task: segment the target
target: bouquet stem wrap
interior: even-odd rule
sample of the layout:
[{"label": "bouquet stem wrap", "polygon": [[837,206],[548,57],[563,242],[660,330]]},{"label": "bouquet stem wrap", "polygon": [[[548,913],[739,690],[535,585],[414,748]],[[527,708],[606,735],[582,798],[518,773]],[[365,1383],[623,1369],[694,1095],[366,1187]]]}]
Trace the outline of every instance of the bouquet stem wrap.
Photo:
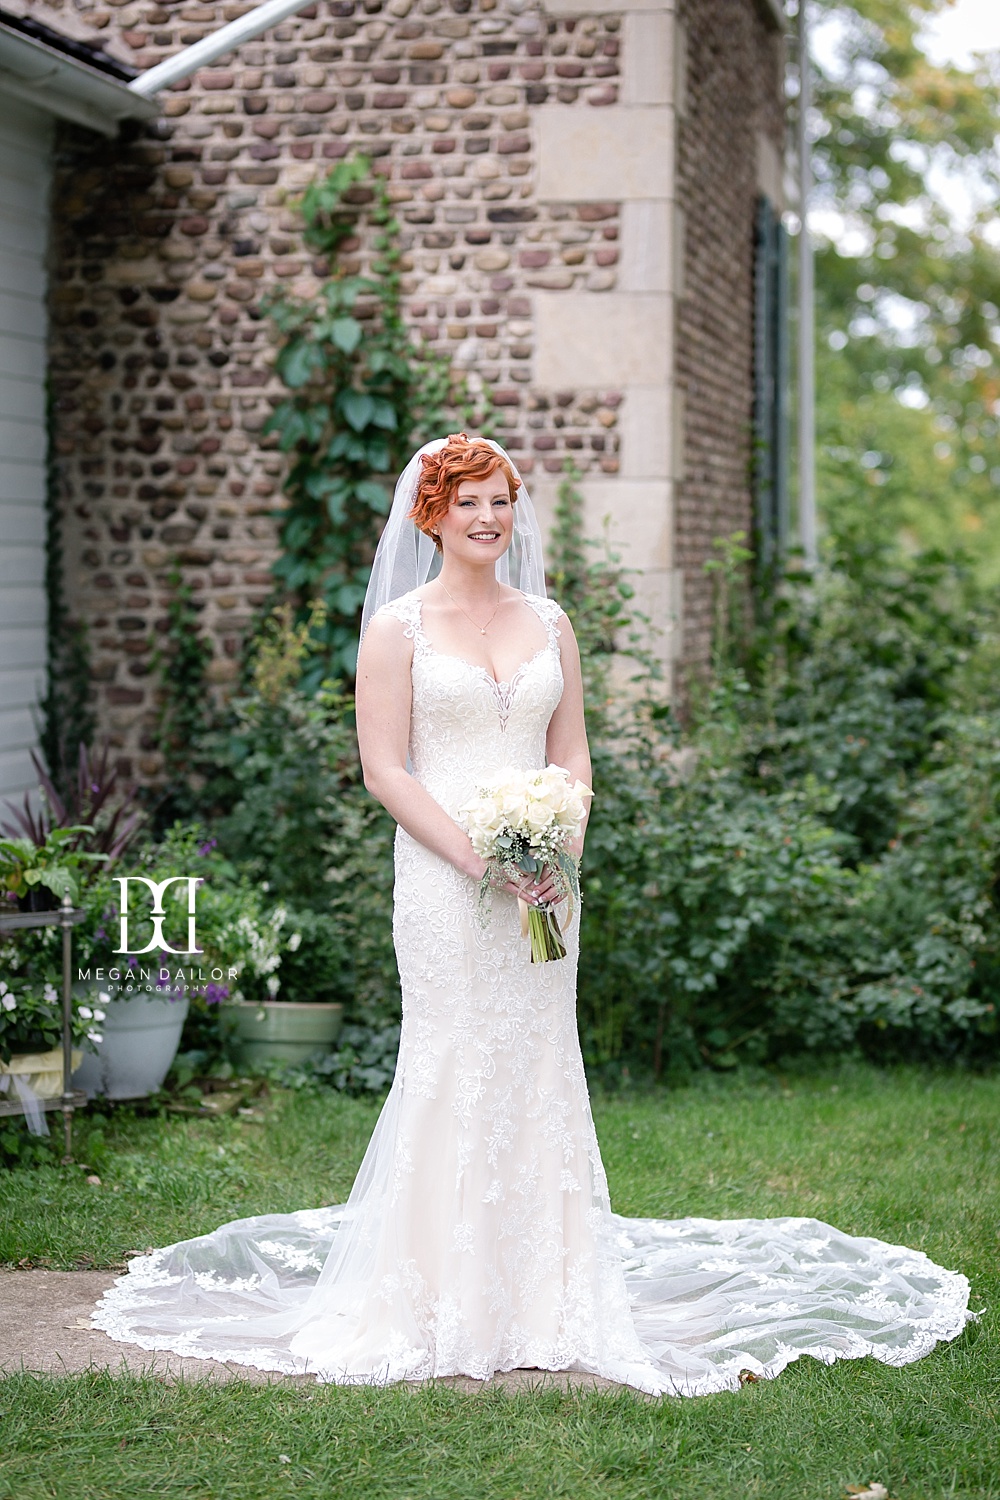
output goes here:
[{"label": "bouquet stem wrap", "polygon": [[[563,898],[570,901],[566,923],[572,921],[572,900],[579,895],[578,866],[566,847],[580,836],[586,809],[585,798],[593,794],[582,782],[572,781],[566,769],[550,765],[542,770],[503,769],[494,781],[461,808],[460,815],[475,850],[488,863],[480,891],[481,908],[488,899],[490,888],[512,883],[522,885],[526,876],[538,884],[547,873]],[[530,940],[532,963],[563,960],[568,951],[553,907],[534,905],[523,896],[518,897],[522,936]]]}]

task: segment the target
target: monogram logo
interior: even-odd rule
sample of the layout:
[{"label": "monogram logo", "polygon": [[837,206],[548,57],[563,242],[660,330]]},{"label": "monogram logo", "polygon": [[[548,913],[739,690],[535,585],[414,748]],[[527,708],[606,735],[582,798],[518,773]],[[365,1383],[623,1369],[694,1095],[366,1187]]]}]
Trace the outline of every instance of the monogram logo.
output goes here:
[{"label": "monogram logo", "polygon": [[[200,953],[204,951],[197,946],[196,933],[196,895],[200,877],[173,876],[158,882],[142,876],[116,877],[120,890],[121,946],[115,952],[122,954],[144,954],[157,950],[174,954]],[[129,943],[128,889],[130,882],[139,882],[147,887],[154,899],[150,919],[153,925],[152,937],[145,947],[131,948]],[[164,894],[168,887],[177,882],[187,883],[187,947],[179,949],[170,946],[164,937],[163,926],[166,915],[163,904]]]}]

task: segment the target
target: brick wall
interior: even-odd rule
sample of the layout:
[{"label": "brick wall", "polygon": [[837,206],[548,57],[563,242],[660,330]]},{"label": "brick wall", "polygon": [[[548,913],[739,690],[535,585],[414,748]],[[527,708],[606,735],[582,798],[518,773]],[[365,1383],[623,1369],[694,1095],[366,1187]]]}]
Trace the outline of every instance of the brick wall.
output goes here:
[{"label": "brick wall", "polygon": [[676,500],[676,558],[684,574],[684,664],[689,672],[707,662],[711,641],[712,592],[702,564],[713,553],[713,540],[741,529],[750,535],[753,368],[753,240],[756,197],[759,191],[758,134],[779,158],[783,139],[782,91],[783,41],[760,7],[745,0],[678,0],[678,19],[686,30],[687,58],[685,97],[678,124],[677,195],[685,220],[683,296],[678,300],[676,370],[684,411],[683,459]]},{"label": "brick wall", "polygon": [[[499,434],[527,475],[556,475],[570,452],[584,472],[607,484],[618,474],[622,395],[581,370],[579,387],[547,389],[536,384],[533,296],[571,291],[597,297],[616,288],[620,206],[614,202],[538,202],[531,111],[541,105],[604,113],[617,103],[623,15],[549,16],[527,0],[323,0],[163,97],[163,118],[146,133],[110,143],[66,127],[58,154],[52,263],[51,364],[56,410],[56,450],[67,532],[67,596],[89,628],[100,721],[129,769],[145,780],[157,776],[155,650],[164,628],[167,574],[179,562],[215,651],[208,675],[222,690],[236,675],[240,644],[253,613],[268,595],[284,462],[261,432],[281,388],[272,371],[274,347],[260,297],[279,284],[308,294],[325,268],[302,251],[294,198],[323,167],[362,149],[386,178],[404,229],[406,312],[416,332],[493,390]],[[678,325],[679,370],[687,393],[687,471],[678,519],[678,548],[690,575],[690,650],[704,655],[704,594],[698,569],[714,535],[745,521],[750,384],[750,227],[754,186],[753,128],[776,120],[774,46],[752,0],[701,0],[690,6],[690,113],[681,130],[679,192],[688,212],[687,289]],[[93,7],[65,2],[88,21],[117,33],[143,69],[216,28],[245,6],[129,0]],[[368,247],[360,240],[344,249],[362,267]]]}]

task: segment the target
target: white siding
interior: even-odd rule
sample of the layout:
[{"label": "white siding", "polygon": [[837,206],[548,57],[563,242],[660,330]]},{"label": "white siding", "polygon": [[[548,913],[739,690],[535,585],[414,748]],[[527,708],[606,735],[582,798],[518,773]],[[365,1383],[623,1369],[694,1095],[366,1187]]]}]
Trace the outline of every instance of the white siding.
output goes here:
[{"label": "white siding", "polygon": [[46,655],[45,536],[45,393],[46,341],[45,274],[51,165],[51,116],[4,96],[0,84],[0,797],[9,796],[36,784],[28,753],[36,741],[34,710],[44,690]]}]

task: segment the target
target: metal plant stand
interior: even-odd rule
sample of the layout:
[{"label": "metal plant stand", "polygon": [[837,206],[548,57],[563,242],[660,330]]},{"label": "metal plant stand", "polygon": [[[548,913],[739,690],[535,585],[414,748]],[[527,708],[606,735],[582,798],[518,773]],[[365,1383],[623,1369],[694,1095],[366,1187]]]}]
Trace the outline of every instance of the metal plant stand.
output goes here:
[{"label": "metal plant stand", "polygon": [[[0,916],[0,935],[11,932],[55,926],[62,928],[62,1012],[63,1091],[61,1097],[37,1100],[41,1110],[61,1110],[64,1118],[64,1148],[63,1165],[72,1163],[72,1121],[75,1108],[87,1102],[86,1092],[72,1089],[72,928],[84,920],[86,913],[73,907],[67,893],[58,909],[41,912],[26,912]],[[0,1117],[27,1113],[21,1101],[2,1099],[0,1103]]]}]

